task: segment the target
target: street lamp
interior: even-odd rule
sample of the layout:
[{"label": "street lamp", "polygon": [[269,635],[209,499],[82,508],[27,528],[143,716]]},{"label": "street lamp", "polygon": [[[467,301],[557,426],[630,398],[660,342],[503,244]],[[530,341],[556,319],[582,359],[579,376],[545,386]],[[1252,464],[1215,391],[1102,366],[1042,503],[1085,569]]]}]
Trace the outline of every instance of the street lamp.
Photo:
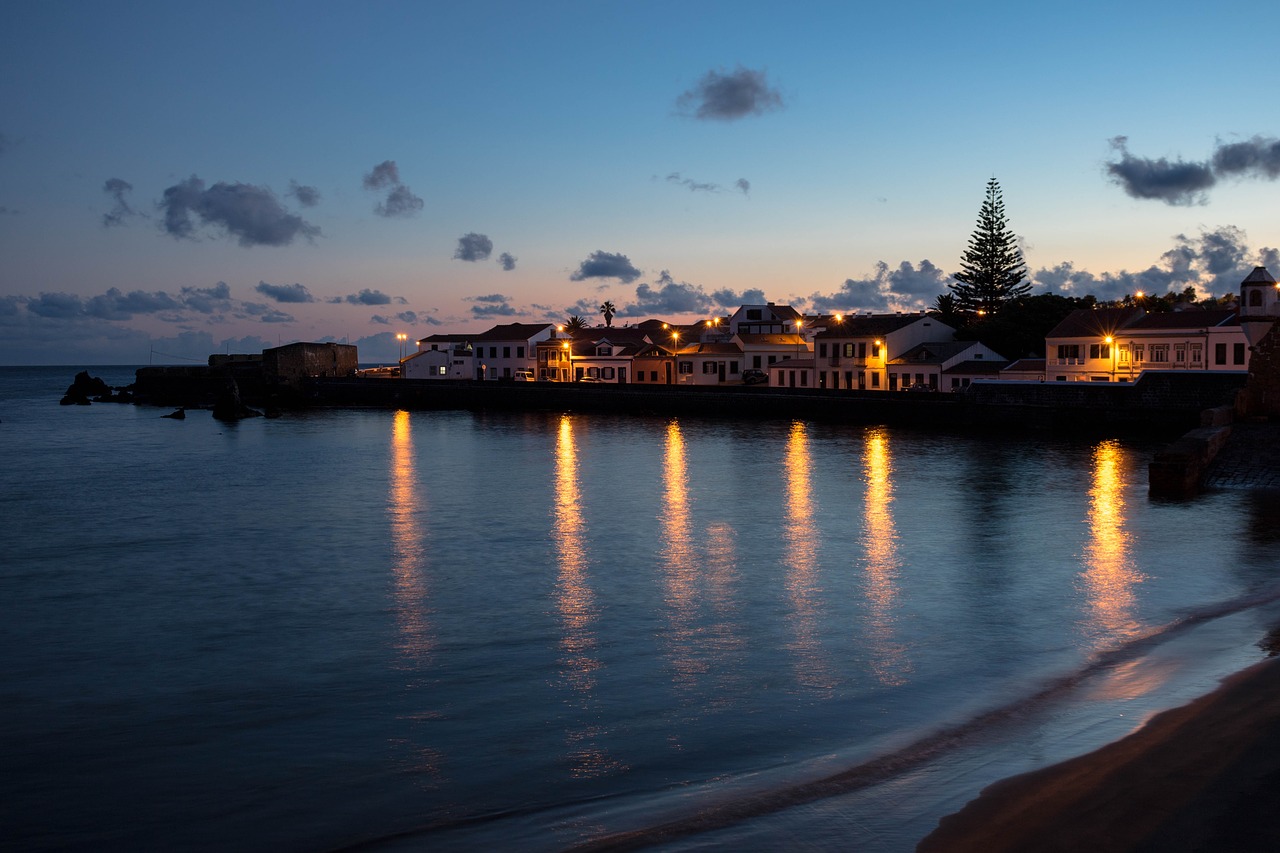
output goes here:
[{"label": "street lamp", "polygon": [[1111,371],[1111,381],[1114,382],[1116,377],[1116,356],[1113,336],[1107,335],[1104,340],[1107,345],[1109,353],[1111,357],[1112,364]]},{"label": "street lamp", "polygon": [[562,346],[566,353],[568,358],[568,381],[574,381],[572,358],[572,352],[571,341],[565,341]]},{"label": "street lamp", "polygon": [[679,331],[673,330],[671,334],[673,343],[672,354],[672,365],[671,384],[678,384],[678,347]]},{"label": "street lamp", "polygon": [[408,337],[407,333],[397,333],[396,338],[400,344],[400,352],[399,359],[401,363],[405,360],[405,356],[406,342]]}]

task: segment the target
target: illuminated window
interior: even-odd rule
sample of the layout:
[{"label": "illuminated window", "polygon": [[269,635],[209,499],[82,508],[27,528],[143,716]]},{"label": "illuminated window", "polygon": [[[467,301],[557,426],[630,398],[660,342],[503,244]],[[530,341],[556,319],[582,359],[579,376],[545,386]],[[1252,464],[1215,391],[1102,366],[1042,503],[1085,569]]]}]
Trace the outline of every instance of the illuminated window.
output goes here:
[{"label": "illuminated window", "polygon": [[679,364],[679,373],[683,375],[691,375],[693,372],[693,365],[691,361],[681,361]]}]

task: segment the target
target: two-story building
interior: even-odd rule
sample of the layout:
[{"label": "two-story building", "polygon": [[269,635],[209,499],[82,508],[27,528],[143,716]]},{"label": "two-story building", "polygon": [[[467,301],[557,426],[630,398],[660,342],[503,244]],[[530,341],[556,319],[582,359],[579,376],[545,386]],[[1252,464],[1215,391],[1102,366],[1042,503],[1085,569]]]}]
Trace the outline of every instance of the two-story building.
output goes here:
[{"label": "two-story building", "polygon": [[954,339],[954,329],[936,318],[924,313],[913,314],[845,315],[814,335],[813,359],[816,376],[811,383],[815,387],[848,390],[889,390],[888,364],[914,347],[926,343],[946,342]]},{"label": "two-story building", "polygon": [[473,336],[462,334],[436,334],[417,341],[417,351],[401,362],[401,374],[404,378],[437,380],[454,379],[471,379],[474,375],[474,351],[470,342]]},{"label": "two-story building", "polygon": [[475,353],[474,378],[485,380],[514,379],[517,370],[535,370],[537,366],[537,344],[550,338],[555,331],[555,325],[548,323],[528,324],[522,323],[501,324],[470,338]]},{"label": "two-story building", "polygon": [[967,387],[976,379],[998,379],[1000,369],[1008,363],[1005,359],[985,345],[975,341],[936,341],[919,344],[890,361],[887,366],[887,390],[901,390],[956,391]]},{"label": "two-story building", "polygon": [[1079,309],[1068,315],[1046,335],[1046,381],[1134,381],[1145,370],[1206,371],[1247,371],[1249,355],[1248,343],[1235,309],[1196,309],[1149,314],[1139,307]]}]

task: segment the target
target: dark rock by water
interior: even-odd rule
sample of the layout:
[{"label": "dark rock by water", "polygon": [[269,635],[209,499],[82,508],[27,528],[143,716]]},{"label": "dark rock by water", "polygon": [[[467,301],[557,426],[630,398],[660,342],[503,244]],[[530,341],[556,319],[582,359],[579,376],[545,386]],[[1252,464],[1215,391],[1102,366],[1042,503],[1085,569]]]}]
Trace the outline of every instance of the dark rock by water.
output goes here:
[{"label": "dark rock by water", "polygon": [[213,418],[223,421],[236,421],[247,418],[260,417],[261,413],[245,405],[241,400],[238,386],[233,379],[219,395],[212,412]]},{"label": "dark rock by water", "polygon": [[75,377],[73,382],[68,388],[64,396],[60,401],[60,405],[90,405],[92,397],[111,396],[112,390],[101,378],[91,377],[87,371],[80,371]]}]

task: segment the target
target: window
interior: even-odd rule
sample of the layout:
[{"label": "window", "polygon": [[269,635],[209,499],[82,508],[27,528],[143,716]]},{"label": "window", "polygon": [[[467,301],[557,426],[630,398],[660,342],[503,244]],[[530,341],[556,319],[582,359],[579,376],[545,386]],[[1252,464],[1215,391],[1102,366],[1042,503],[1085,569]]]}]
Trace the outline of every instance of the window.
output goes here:
[{"label": "window", "polygon": [[872,344],[871,353],[871,358],[878,358],[880,354],[881,347],[879,343]]},{"label": "window", "polygon": [[951,377],[950,386],[953,391],[959,388],[960,384],[960,381],[958,377]]},{"label": "window", "polygon": [[762,313],[761,309],[748,309],[746,312],[746,319],[751,320],[758,321],[762,319]]},{"label": "window", "polygon": [[852,342],[843,344],[844,356],[849,357],[853,357],[855,350],[855,346]]},{"label": "window", "polygon": [[1249,299],[1249,307],[1260,307],[1262,304],[1262,292],[1256,289],[1251,291]]},{"label": "window", "polygon": [[517,346],[516,351],[516,358],[525,358],[525,346]]},{"label": "window", "polygon": [[918,372],[915,376],[915,385],[924,385],[925,383],[924,374]]},{"label": "window", "polygon": [[1244,343],[1235,343],[1233,346],[1233,363],[1236,365],[1243,365],[1245,362],[1245,355],[1246,351]]},{"label": "window", "polygon": [[807,387],[808,372],[804,370],[799,372],[800,380],[800,385],[803,387]]},{"label": "window", "polygon": [[658,382],[658,371],[651,371],[650,374],[651,377],[650,382]]},{"label": "window", "polygon": [[1136,363],[1141,363],[1144,359],[1144,345],[1138,344],[1133,344],[1132,348],[1133,356],[1133,361]]},{"label": "window", "polygon": [[600,369],[601,378],[608,380],[613,380],[615,377],[615,368],[611,367],[605,367]]},{"label": "window", "polygon": [[493,345],[490,349],[490,358],[497,358],[497,347]]},{"label": "window", "polygon": [[1167,363],[1169,360],[1169,344],[1157,344],[1151,346],[1151,361],[1154,363]]},{"label": "window", "polygon": [[1196,364],[1202,363],[1203,359],[1203,352],[1201,344],[1191,344],[1190,349],[1191,363]]},{"label": "window", "polygon": [[752,367],[758,369],[762,367],[761,356],[757,355],[752,357]]},{"label": "window", "polygon": [[692,375],[693,371],[693,363],[690,361],[680,361],[678,367],[678,373],[684,375]]},{"label": "window", "polygon": [[729,362],[729,373],[732,375],[737,375],[739,372],[739,364],[737,361]]},{"label": "window", "polygon": [[1227,352],[1225,343],[1215,343],[1215,365],[1226,365],[1227,361]]},{"label": "window", "polygon": [[1057,347],[1057,356],[1060,361],[1065,360],[1076,360],[1080,358],[1080,344],[1059,344]]},{"label": "window", "polygon": [[713,362],[704,361],[702,364],[702,372],[704,375],[717,373],[718,369],[717,364]]},{"label": "window", "polygon": [[1130,352],[1129,344],[1122,344],[1118,347],[1119,361],[1122,364],[1126,364],[1129,362]]},{"label": "window", "polygon": [[819,351],[818,356],[822,358],[827,357],[827,343],[821,343],[818,345]]},{"label": "window", "polygon": [[503,358],[511,358],[511,346],[503,346]]},{"label": "window", "polygon": [[1177,363],[1186,363],[1186,344],[1174,344],[1174,361]]},{"label": "window", "polygon": [[777,356],[773,355],[768,355],[768,364],[773,365],[777,360]]},{"label": "window", "polygon": [[437,368],[438,375],[443,376],[447,375],[447,368],[445,365],[441,365]]},{"label": "window", "polygon": [[1109,359],[1111,356],[1110,349],[1110,345],[1105,343],[1099,344],[1089,344],[1089,358],[1094,359]]},{"label": "window", "polygon": [[870,376],[871,380],[871,388],[880,388],[880,375],[874,371]]}]

